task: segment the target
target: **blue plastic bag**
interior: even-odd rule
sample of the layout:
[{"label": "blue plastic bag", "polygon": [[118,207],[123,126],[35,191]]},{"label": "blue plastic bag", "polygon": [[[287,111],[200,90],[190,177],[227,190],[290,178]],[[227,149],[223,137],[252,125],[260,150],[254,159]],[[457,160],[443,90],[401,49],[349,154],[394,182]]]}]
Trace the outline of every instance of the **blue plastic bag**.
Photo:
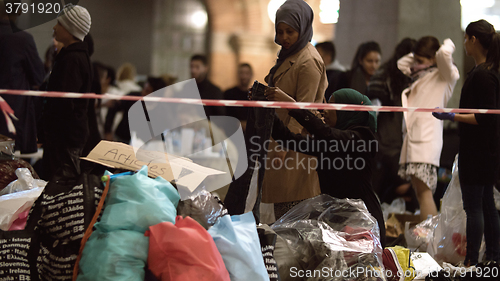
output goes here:
[{"label": "blue plastic bag", "polygon": [[[139,172],[133,175],[121,176],[111,180],[110,186],[101,220],[94,225],[96,229],[92,234],[86,244],[79,265],[78,281],[97,280],[120,280],[143,281],[145,277],[145,267],[148,255],[149,238],[144,236],[144,232],[151,226],[167,221],[175,222],[176,210],[180,197],[176,189],[167,181],[159,176],[155,179],[148,178],[147,166],[143,166]],[[106,175],[111,174],[106,171]]]},{"label": "blue plastic bag", "polygon": [[93,281],[97,280],[104,281],[108,280],[135,281],[142,281],[145,277],[145,267],[148,255],[149,238],[138,232],[125,230],[108,232],[102,232],[96,229],[92,234],[85,246],[80,263],[80,269],[77,281]]},{"label": "blue plastic bag", "polygon": [[217,247],[223,258],[226,268],[229,273],[231,281],[245,281],[249,280],[256,281],[269,281],[268,273],[264,263],[255,221],[253,214],[250,212],[245,214],[232,216],[227,215],[219,218],[215,225],[208,230],[214,240]]},{"label": "blue plastic bag", "polygon": [[160,177],[154,179],[148,178],[147,166],[143,166],[140,171],[133,175],[123,176],[112,179],[110,189],[106,201],[105,208],[102,215],[101,221],[95,225],[96,229],[106,232],[117,230],[132,230],[144,233],[149,227],[165,221],[174,223],[177,214],[176,210],[180,197],[176,189],[166,180]]}]

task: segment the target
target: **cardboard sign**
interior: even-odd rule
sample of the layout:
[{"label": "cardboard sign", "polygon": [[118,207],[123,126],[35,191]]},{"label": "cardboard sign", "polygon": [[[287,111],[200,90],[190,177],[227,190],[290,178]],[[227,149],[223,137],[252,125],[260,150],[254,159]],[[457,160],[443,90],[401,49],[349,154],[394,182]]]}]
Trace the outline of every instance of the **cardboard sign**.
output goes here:
[{"label": "cardboard sign", "polygon": [[224,172],[198,165],[185,158],[176,158],[163,152],[153,151],[144,151],[140,150],[141,156],[141,160],[137,159],[132,146],[117,142],[105,141],[103,140],[91,151],[87,157],[82,157],[82,159],[101,164],[108,167],[137,171],[144,165],[148,166],[148,175],[152,177],[160,176],[167,180],[188,188],[192,193],[203,181],[207,176],[224,174]]}]

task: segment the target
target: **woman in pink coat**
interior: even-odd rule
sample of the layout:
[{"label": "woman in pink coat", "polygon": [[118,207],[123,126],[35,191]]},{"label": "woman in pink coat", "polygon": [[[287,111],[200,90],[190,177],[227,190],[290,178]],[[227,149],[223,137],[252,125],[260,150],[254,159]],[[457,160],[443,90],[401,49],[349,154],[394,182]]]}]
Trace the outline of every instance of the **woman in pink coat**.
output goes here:
[{"label": "woman in pink coat", "polygon": [[[460,76],[457,68],[453,63],[452,55],[455,49],[454,43],[449,39],[445,39],[442,46],[435,37],[428,36],[420,38],[411,53],[398,60],[398,68],[406,75],[411,77],[413,81],[410,86],[402,92],[402,107],[445,107],[452,94],[456,83]],[[428,215],[437,215],[437,209],[433,199],[433,194],[437,185],[437,172],[443,141],[442,137],[443,121],[435,119],[432,115],[424,112],[405,112],[403,128],[404,139],[400,159],[400,168],[398,174],[403,178],[411,181],[412,185],[416,192],[420,207],[420,216],[423,221]]]}]

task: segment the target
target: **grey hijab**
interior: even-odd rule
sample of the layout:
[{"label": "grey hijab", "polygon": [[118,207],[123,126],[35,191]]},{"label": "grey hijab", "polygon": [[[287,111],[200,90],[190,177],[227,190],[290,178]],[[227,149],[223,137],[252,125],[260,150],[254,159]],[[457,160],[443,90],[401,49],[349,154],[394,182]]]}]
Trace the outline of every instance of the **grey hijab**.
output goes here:
[{"label": "grey hijab", "polygon": [[276,71],[287,58],[301,50],[311,41],[313,34],[312,24],[314,15],[313,11],[309,5],[303,0],[288,0],[276,11],[275,30],[275,41],[279,46],[280,44],[277,37],[277,27],[279,23],[284,23],[290,26],[299,33],[299,37],[296,43],[295,43],[288,49],[283,48],[280,50],[276,64],[271,69],[269,73],[269,86],[274,86],[273,77]]}]

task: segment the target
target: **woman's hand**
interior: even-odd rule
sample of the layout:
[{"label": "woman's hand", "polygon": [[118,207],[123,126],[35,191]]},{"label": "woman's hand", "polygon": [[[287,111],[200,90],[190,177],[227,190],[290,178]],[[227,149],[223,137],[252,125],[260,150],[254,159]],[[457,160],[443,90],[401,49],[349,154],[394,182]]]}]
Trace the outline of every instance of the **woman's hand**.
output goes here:
[{"label": "woman's hand", "polygon": [[270,87],[266,89],[265,94],[266,98],[270,101],[279,101],[292,102],[296,102],[293,98],[277,87]]}]

